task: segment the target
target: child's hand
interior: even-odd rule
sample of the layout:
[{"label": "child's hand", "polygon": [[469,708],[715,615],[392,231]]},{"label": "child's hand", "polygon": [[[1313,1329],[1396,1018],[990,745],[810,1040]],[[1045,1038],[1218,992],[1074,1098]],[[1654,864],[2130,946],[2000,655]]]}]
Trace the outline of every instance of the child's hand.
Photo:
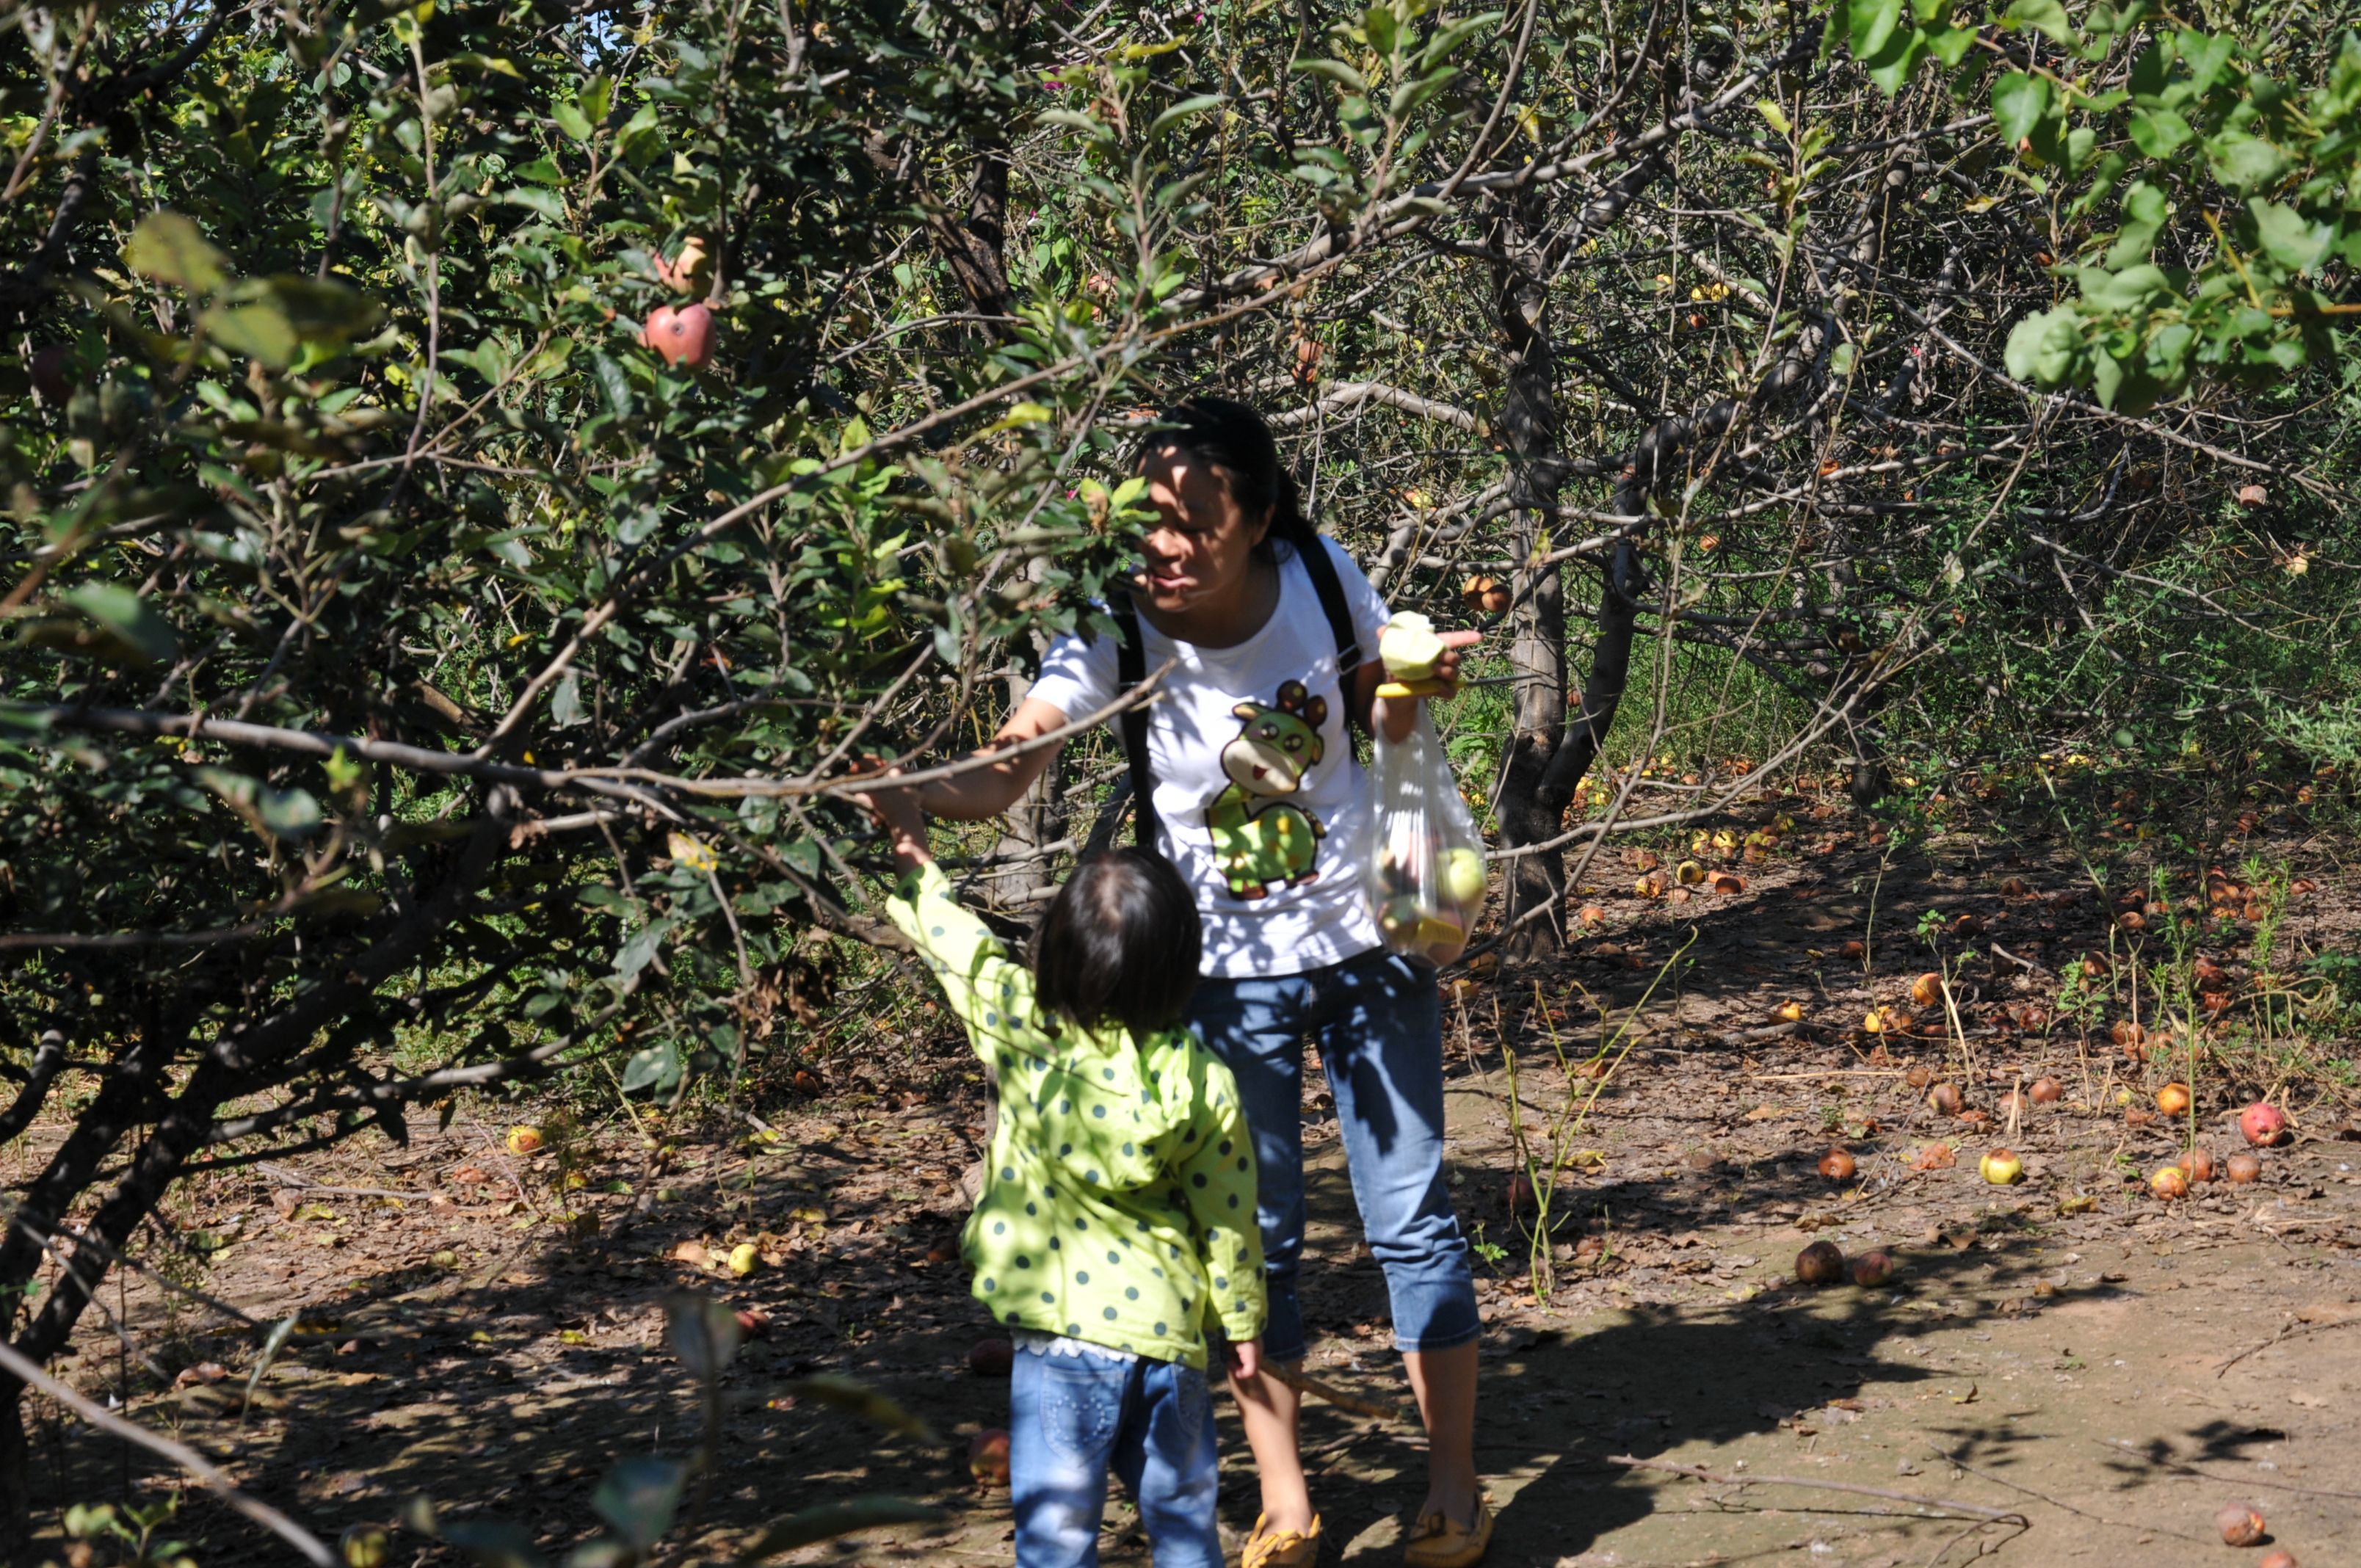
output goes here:
[{"label": "child's hand", "polygon": [[1226,1360],[1232,1377],[1241,1380],[1253,1380],[1260,1376],[1262,1360],[1260,1342],[1258,1338],[1246,1342],[1230,1342],[1226,1347]]}]

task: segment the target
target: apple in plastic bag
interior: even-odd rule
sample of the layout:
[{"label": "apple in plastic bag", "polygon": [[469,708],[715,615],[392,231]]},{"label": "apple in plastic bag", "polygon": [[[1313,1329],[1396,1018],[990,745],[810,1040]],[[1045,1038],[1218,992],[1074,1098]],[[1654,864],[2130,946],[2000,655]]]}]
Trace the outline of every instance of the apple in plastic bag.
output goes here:
[{"label": "apple in plastic bag", "polygon": [[1479,904],[1484,897],[1487,883],[1485,864],[1481,853],[1472,849],[1462,846],[1451,849],[1443,856],[1441,867],[1441,890],[1444,898],[1452,904],[1465,907]]}]

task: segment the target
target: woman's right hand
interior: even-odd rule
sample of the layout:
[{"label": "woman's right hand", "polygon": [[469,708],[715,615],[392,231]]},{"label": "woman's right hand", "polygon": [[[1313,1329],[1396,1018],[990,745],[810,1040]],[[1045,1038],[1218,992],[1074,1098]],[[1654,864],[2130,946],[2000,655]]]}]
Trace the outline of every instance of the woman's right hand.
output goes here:
[{"label": "woman's right hand", "polygon": [[902,770],[889,769],[873,787],[851,795],[848,797],[888,830],[897,865],[907,871],[932,860],[927,840],[926,818],[917,788],[891,784]]}]

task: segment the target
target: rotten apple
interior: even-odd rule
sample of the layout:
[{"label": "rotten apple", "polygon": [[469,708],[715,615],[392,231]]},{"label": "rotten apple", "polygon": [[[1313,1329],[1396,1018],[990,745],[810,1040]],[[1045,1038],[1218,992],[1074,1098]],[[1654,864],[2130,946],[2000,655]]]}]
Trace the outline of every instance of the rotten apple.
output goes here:
[{"label": "rotten apple", "polygon": [[1799,1283],[1817,1287],[1839,1283],[1846,1276],[1846,1261],[1840,1250],[1831,1242],[1823,1240],[1809,1244],[1798,1253],[1795,1266],[1795,1275]]}]

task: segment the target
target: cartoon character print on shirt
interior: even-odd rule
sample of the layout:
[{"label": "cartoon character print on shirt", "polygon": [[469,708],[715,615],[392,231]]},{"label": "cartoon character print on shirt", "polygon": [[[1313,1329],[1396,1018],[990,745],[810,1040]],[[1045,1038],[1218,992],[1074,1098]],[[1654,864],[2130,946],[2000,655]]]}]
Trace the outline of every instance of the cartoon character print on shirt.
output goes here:
[{"label": "cartoon character print on shirt", "polygon": [[1324,697],[1310,697],[1304,684],[1290,679],[1279,686],[1274,706],[1242,700],[1232,710],[1242,725],[1240,733],[1222,749],[1219,759],[1230,783],[1207,806],[1205,816],[1217,865],[1233,896],[1250,900],[1315,881],[1319,842],[1327,830],[1318,818],[1287,797],[1297,793],[1310,769],[1319,763],[1324,751],[1320,729],[1328,712]]}]

